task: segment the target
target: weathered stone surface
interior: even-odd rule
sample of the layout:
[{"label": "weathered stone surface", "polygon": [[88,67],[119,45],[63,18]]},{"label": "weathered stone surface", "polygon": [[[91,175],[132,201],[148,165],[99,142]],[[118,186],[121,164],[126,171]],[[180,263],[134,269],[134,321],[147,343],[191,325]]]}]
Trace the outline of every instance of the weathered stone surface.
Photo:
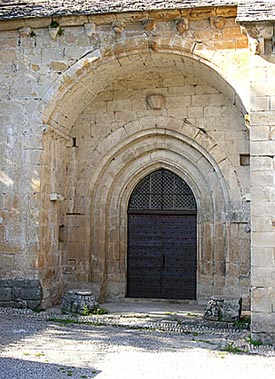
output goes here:
[{"label": "weathered stone surface", "polygon": [[7,287],[13,287],[14,283],[14,280],[10,279],[2,279],[4,280],[0,280],[0,288]]},{"label": "weathered stone surface", "polygon": [[20,300],[20,287],[12,287],[11,298],[13,300]]},{"label": "weathered stone surface", "polygon": [[1,288],[0,286],[0,301],[10,301],[11,299],[11,289],[9,288]]},{"label": "weathered stone surface", "polygon": [[42,297],[42,289],[40,288],[22,288],[20,291],[20,297],[25,300],[40,300]]},{"label": "weathered stone surface", "polygon": [[[16,279],[13,281],[10,282],[13,283],[13,286],[24,288],[36,288],[36,287],[40,288],[40,281],[36,279]],[[0,284],[1,286],[1,281]]]},{"label": "weathered stone surface", "polygon": [[6,307],[31,308],[35,308],[41,304],[42,296],[43,296],[41,284],[40,284],[39,280],[33,279],[8,279],[6,280],[0,280],[0,306]]},{"label": "weathered stone surface", "polygon": [[97,304],[95,297],[91,291],[89,291],[78,289],[74,289],[66,292],[63,298],[62,303],[62,312],[69,312],[82,314],[83,313],[92,311]]},{"label": "weathered stone surface", "polygon": [[[245,221],[252,224],[253,279],[255,287],[252,311],[265,313],[267,322],[258,321],[257,331],[274,329],[274,321],[268,311],[274,308],[274,259],[268,263],[274,249],[273,221],[275,212],[274,191],[274,83],[275,71],[272,53],[273,23],[252,26],[254,42],[265,47],[257,50],[258,55],[252,55],[248,48],[248,39],[236,24],[236,2],[214,1],[79,1],[27,1],[23,3],[2,0],[0,15],[12,21],[2,21],[0,27],[0,80],[1,162],[0,181],[0,278],[40,277],[43,284],[44,301],[47,306],[58,303],[65,288],[89,284],[96,294],[111,299],[125,297],[127,249],[127,202],[135,185],[149,172],[165,166],[188,180],[198,199],[198,235],[197,297],[205,302],[213,292],[248,298],[250,285],[250,234],[245,232]],[[2,282],[2,303],[34,307],[39,301],[39,283],[15,279]],[[166,99],[161,106],[149,107],[146,98],[153,93],[159,94]],[[53,20],[62,27],[62,31],[52,40],[48,28]],[[247,155],[252,154],[251,166],[240,166],[240,155]],[[48,200],[51,193],[61,193],[65,199],[54,204]],[[250,113],[250,133],[244,122],[245,113]],[[46,16],[58,15],[56,20]]]},{"label": "weathered stone surface", "polygon": [[241,307],[242,299],[232,299],[221,297],[217,297],[213,296],[208,303],[205,310],[204,317],[206,320],[231,322],[239,319],[241,314]]},{"label": "weathered stone surface", "polygon": [[50,66],[53,71],[57,72],[61,72],[67,69],[67,65],[65,63],[61,62],[57,62],[53,61],[54,62],[51,62]]},{"label": "weathered stone surface", "polygon": [[31,309],[39,309],[41,304],[41,299],[39,300],[28,300],[27,303],[27,307]]},{"label": "weathered stone surface", "polygon": [[28,307],[27,301],[21,300],[17,301],[0,301],[0,307],[9,308],[15,308],[24,309]]}]

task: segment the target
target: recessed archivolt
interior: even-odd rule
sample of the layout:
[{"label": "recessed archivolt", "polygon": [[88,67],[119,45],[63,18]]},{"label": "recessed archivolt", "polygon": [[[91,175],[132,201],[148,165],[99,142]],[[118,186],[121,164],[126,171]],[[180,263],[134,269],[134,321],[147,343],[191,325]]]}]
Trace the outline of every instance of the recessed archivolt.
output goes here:
[{"label": "recessed archivolt", "polygon": [[[193,50],[194,42],[188,40],[170,38],[169,41],[159,38],[157,51],[150,50],[150,40],[144,44],[144,39],[136,38],[118,44],[102,50],[91,51],[63,73],[61,77],[48,89],[43,98],[45,109],[43,113],[43,122],[55,127],[69,130],[82,112],[93,100],[97,94],[109,86],[116,80],[129,76],[134,72],[142,73],[145,69],[160,70],[168,67],[173,70],[177,70],[178,74],[183,74],[199,78],[216,88],[226,96],[244,112],[244,106],[248,106],[249,101],[246,89],[246,81],[239,61],[239,67],[234,60],[224,56],[220,51],[212,50],[208,60],[205,56],[202,43],[199,50]],[[209,47],[205,46],[205,51],[209,51]],[[239,72],[241,77],[235,75]]]},{"label": "recessed archivolt", "polygon": [[[169,163],[170,167],[175,167],[190,186],[193,191],[205,219],[210,214],[218,219],[223,219],[230,214],[230,203],[228,190],[224,179],[221,172],[215,170],[209,160],[185,140],[184,136],[179,137],[174,135],[152,132],[148,131],[147,135],[136,138],[134,142],[127,144],[124,149],[115,152],[116,159],[109,159],[103,167],[99,167],[99,171],[95,175],[96,179],[93,183],[92,209],[97,213],[106,208],[106,204],[111,205],[109,201],[109,197],[117,192],[119,187],[131,188],[137,184],[135,181],[131,184],[131,180],[135,177],[139,171],[143,171],[150,167],[153,161],[157,166],[161,162]],[[127,151],[127,146],[131,153],[130,156]],[[118,198],[122,196],[118,193]]]},{"label": "recessed archivolt", "polygon": [[[97,178],[93,183],[93,195],[91,199],[91,234],[92,268],[99,266],[99,272],[107,272],[106,261],[111,242],[112,248],[112,255],[119,265],[123,264],[120,257],[125,257],[126,225],[127,206],[129,198],[135,185],[148,173],[160,167],[171,169],[185,180],[193,191],[198,205],[198,222],[207,222],[213,225],[217,222],[225,222],[228,217],[230,204],[229,195],[222,174],[213,169],[213,166],[208,159],[186,141],[182,135],[170,134],[162,130],[157,134],[155,130],[148,132],[146,136],[141,136],[125,145],[123,149],[114,149],[108,160],[103,163],[96,174]],[[133,155],[126,160],[127,147],[132,151]],[[149,132],[153,134],[148,142]],[[115,159],[111,159],[115,150]],[[108,238],[112,234],[112,243]],[[168,148],[168,144],[174,148]]]},{"label": "recessed archivolt", "polygon": [[124,214],[127,210],[129,199],[136,185],[146,176],[152,172],[161,168],[167,169],[182,177],[192,190],[201,213],[203,208],[206,215],[206,212],[211,219],[214,217],[213,210],[214,208],[212,195],[212,191],[206,179],[202,174],[199,167],[195,166],[188,158],[181,155],[177,152],[169,151],[160,148],[149,150],[142,155],[134,162],[129,162],[129,164],[121,168],[114,179],[109,189],[107,196],[107,203],[112,205],[113,209],[121,209]]},{"label": "recessed archivolt", "polygon": [[[110,166],[111,168],[109,181],[114,176],[120,166],[126,165],[132,160],[137,160],[141,153],[160,148],[169,151],[177,151],[196,166],[201,168],[205,175],[209,175],[213,181],[213,174],[219,179],[224,195],[225,204],[230,204],[230,197],[241,202],[241,191],[239,187],[237,175],[225,154],[208,134],[190,123],[171,117],[145,117],[138,120],[131,122],[111,133],[97,146],[96,153],[100,159],[100,163],[95,167],[90,184],[91,191],[96,188],[98,184]],[[231,189],[225,179],[228,175],[234,181]],[[156,145],[157,140],[161,141],[161,145]],[[222,162],[223,169],[218,165]],[[228,208],[228,214],[230,214],[230,209]],[[153,128],[147,125],[153,125]]]},{"label": "recessed archivolt", "polygon": [[101,273],[101,285],[100,296],[104,298],[106,293],[108,270],[116,270],[125,276],[127,248],[127,208],[130,195],[138,182],[149,173],[162,167],[169,169],[177,174],[186,181],[194,193],[198,206],[198,227],[199,239],[203,238],[200,231],[200,225],[206,223],[214,226],[216,222],[225,224],[228,218],[230,203],[229,194],[221,172],[213,167],[213,160],[208,153],[200,151],[190,144],[191,140],[187,137],[175,131],[161,129],[145,130],[146,135],[136,133],[121,141],[123,147],[114,146],[108,154],[108,158],[98,168],[93,181],[93,194],[91,198],[91,266],[93,270]]}]

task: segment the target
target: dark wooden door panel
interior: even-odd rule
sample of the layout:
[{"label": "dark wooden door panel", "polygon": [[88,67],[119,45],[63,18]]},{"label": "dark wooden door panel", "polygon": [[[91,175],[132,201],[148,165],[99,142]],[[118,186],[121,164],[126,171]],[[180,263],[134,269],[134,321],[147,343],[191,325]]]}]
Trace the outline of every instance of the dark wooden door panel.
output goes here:
[{"label": "dark wooden door panel", "polygon": [[127,295],[131,297],[144,297],[161,298],[184,299],[196,299],[196,215],[140,214],[128,214],[128,270]]},{"label": "dark wooden door panel", "polygon": [[165,298],[186,299],[195,299],[196,295],[196,215],[169,215],[162,219],[162,245],[163,265],[161,283],[161,297]]},{"label": "dark wooden door panel", "polygon": [[162,264],[162,258],[160,253],[161,249],[161,221],[159,218],[152,215],[129,215],[128,222],[128,270],[127,274],[128,278],[128,283],[127,294],[131,297],[158,298],[160,294],[160,283]]}]

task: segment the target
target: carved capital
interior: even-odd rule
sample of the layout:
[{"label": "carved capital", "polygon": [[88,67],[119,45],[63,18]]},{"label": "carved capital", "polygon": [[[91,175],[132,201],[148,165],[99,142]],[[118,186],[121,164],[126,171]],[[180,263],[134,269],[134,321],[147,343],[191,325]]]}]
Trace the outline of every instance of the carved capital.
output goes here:
[{"label": "carved capital", "polygon": [[273,25],[265,24],[253,24],[251,25],[247,24],[242,26],[242,33],[246,34],[248,36],[250,51],[252,55],[262,55],[266,54],[267,50],[266,46],[267,46],[268,42],[272,44],[272,52],[274,49],[273,50],[274,33],[274,29]]}]

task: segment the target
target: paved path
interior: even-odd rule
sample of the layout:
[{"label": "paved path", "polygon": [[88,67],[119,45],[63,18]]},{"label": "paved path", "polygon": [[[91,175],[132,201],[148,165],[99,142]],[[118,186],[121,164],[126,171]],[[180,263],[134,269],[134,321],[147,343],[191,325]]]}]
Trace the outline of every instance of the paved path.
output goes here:
[{"label": "paved path", "polygon": [[64,378],[129,379],[144,378],[149,379],[202,378],[265,378],[275,378],[275,356],[266,356],[242,354],[233,354],[223,351],[228,342],[229,335],[166,332],[151,330],[131,329],[112,326],[96,326],[84,324],[62,324],[24,315],[8,314],[0,314],[0,379],[59,379]]}]

